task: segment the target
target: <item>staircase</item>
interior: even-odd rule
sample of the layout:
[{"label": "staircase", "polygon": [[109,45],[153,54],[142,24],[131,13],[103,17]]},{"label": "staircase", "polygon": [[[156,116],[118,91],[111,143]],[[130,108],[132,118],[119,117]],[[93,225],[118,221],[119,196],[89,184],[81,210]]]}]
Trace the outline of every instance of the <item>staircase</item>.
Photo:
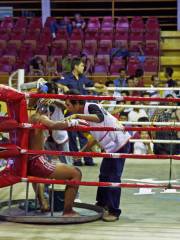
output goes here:
[{"label": "staircase", "polygon": [[160,67],[160,77],[163,81],[164,77],[164,71],[165,67],[170,66],[172,67],[174,71],[173,78],[176,80],[180,80],[180,31],[162,31],[161,34],[161,48]]}]

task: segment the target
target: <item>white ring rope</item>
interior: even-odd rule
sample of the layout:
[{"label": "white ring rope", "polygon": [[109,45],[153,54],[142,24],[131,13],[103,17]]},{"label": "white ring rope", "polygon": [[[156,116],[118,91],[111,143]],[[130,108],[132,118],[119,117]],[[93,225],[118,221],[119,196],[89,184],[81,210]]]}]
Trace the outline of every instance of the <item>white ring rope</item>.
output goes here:
[{"label": "white ring rope", "polygon": [[170,106],[154,105],[140,105],[124,104],[101,104],[102,106],[106,108],[107,107],[114,107],[129,108],[140,108],[144,109],[142,108],[155,109],[180,109],[180,106]]},{"label": "white ring rope", "polygon": [[132,122],[128,121],[120,121],[118,122],[128,126],[133,125],[137,125],[152,126],[152,125],[155,126],[153,125],[158,126],[180,126],[180,122],[134,122],[130,121]]},{"label": "white ring rope", "polygon": [[[125,91],[123,90],[127,91],[125,90],[129,91],[127,90],[142,91],[149,91],[147,90],[156,91],[180,91],[180,87],[173,88],[163,87],[106,87],[105,89],[112,91]],[[97,88],[93,87],[88,87],[84,89],[87,89],[85,90],[96,91]]]},{"label": "white ring rope", "polygon": [[180,144],[180,140],[164,140],[160,139],[156,140],[146,139],[130,139],[130,142],[135,143],[136,142],[151,143],[157,143],[172,144]]}]

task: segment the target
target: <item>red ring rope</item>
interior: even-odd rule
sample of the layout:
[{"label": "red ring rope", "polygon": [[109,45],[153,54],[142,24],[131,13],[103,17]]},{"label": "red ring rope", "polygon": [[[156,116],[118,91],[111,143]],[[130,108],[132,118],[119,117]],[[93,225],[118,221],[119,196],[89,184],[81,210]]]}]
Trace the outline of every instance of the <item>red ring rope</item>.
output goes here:
[{"label": "red ring rope", "polygon": [[[61,180],[47,179],[34,177],[32,176],[28,176],[27,180],[29,181],[27,182],[35,183],[54,184],[72,185],[85,186],[89,186],[108,187],[112,187],[131,188],[167,188],[169,187],[168,184],[152,184],[134,183],[122,183],[104,182],[95,182],[79,181]],[[180,185],[172,185],[170,186],[174,189],[180,189]]]},{"label": "red ring rope", "polygon": [[24,150],[24,155],[25,154],[34,155],[44,154],[57,156],[61,155],[65,156],[84,157],[93,157],[112,158],[120,158],[145,159],[162,159],[160,160],[169,159],[180,160],[180,155],[168,155],[162,154],[164,155],[148,154],[144,155],[140,154],[133,154],[115,153],[108,153],[90,152],[67,152],[61,151],[43,150],[25,150],[23,148],[22,152],[22,154]]},{"label": "red ring rope", "polygon": [[84,95],[72,95],[54,94],[43,94],[33,93],[29,93],[25,96],[32,98],[37,98],[60,99],[64,100],[68,99],[79,100],[107,100],[112,101],[110,100],[119,101],[148,101],[169,102],[180,102],[180,98],[169,98],[151,97],[132,97],[128,96],[122,97],[106,96],[102,96]]},{"label": "red ring rope", "polygon": [[[21,128],[40,129],[48,129],[47,127],[40,124],[32,124],[26,123],[18,124],[18,122],[14,120],[9,120],[11,119],[5,120],[3,119],[0,123],[0,131],[10,130],[18,127]],[[176,126],[165,126],[156,127],[152,126],[140,127],[132,127],[126,126],[122,129],[125,131],[180,131],[180,127]],[[109,127],[102,127],[80,126],[75,126],[77,127],[73,127],[64,129],[64,130],[73,131],[80,131],[84,132],[93,131],[121,131],[121,128]],[[172,124],[173,125],[173,121]]]}]

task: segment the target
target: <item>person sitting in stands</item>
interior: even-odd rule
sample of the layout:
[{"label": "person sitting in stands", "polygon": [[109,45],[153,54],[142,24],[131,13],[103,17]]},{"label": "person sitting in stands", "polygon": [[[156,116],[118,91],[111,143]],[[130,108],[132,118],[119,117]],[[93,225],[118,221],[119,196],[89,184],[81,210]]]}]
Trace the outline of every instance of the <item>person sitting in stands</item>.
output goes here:
[{"label": "person sitting in stands", "polygon": [[59,28],[60,29],[65,29],[70,36],[72,32],[73,27],[72,29],[72,25],[70,19],[66,16],[64,16],[64,18],[60,20],[60,22],[59,23],[55,21],[51,22],[50,27],[50,28],[52,35],[53,39],[57,38],[56,37],[56,34]]},{"label": "person sitting in stands", "polygon": [[79,13],[76,13],[74,16],[74,20],[72,22],[73,28],[77,28],[81,30],[85,30],[84,29],[86,25],[86,23],[82,17]]}]

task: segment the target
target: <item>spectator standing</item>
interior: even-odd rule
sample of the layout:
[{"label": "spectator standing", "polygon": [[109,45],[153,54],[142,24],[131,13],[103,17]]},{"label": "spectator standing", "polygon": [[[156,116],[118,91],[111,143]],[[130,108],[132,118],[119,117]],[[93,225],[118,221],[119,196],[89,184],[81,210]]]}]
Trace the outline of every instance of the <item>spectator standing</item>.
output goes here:
[{"label": "spectator standing", "polygon": [[[84,64],[81,58],[73,58],[71,64],[71,66],[72,72],[64,76],[64,78],[62,78],[57,82],[61,85],[64,85],[70,89],[75,89],[79,91],[82,95],[87,95],[88,91],[84,88],[87,87],[93,87],[93,86],[97,87],[101,87],[103,85],[96,83],[95,83],[84,76]],[[77,143],[77,138],[79,139],[80,147],[82,148],[87,142],[87,140],[81,132],[77,132],[73,131],[75,132],[68,132],[69,135],[70,151],[79,151]],[[91,157],[84,157],[84,159],[85,165],[92,166],[94,165],[93,160]],[[80,159],[74,161],[74,165],[81,166],[82,166],[82,163]],[[67,113],[67,116],[72,114],[71,113]]]}]

